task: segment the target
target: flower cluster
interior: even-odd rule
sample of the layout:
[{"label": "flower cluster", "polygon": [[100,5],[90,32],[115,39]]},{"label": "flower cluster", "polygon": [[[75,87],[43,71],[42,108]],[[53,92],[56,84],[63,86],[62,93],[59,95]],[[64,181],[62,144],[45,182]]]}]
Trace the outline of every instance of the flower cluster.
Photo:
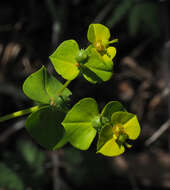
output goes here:
[{"label": "flower cluster", "polygon": [[133,114],[126,111],[122,105],[117,101],[111,101],[104,107],[101,113],[99,113],[97,102],[92,98],[84,98],[77,103],[69,110],[67,102],[68,102],[72,93],[67,87],[73,79],[75,79],[79,74],[83,75],[85,79],[92,83],[102,82],[109,80],[113,73],[113,59],[116,54],[116,48],[109,45],[117,41],[117,39],[110,41],[110,31],[106,26],[99,24],[90,24],[87,35],[89,43],[90,43],[86,49],[80,49],[78,43],[74,40],[67,40],[60,44],[54,53],[50,57],[55,70],[67,81],[63,84],[57,80],[54,76],[50,74],[44,66],[26,79],[23,85],[23,91],[29,98],[38,103],[38,106],[28,110],[24,113],[31,113],[26,120],[26,129],[37,142],[44,147],[51,150],[55,150],[62,147],[68,142],[80,150],[88,150],[96,135],[98,136],[97,145],[97,153],[100,153],[106,156],[117,156],[123,153],[126,147],[131,148],[130,140],[134,140],[140,135],[140,126],[136,116]]},{"label": "flower cluster", "polygon": [[68,136],[68,141],[75,147],[82,150],[87,150],[91,144],[97,133],[98,133],[97,149],[97,153],[100,153],[106,156],[117,156],[121,154],[125,151],[125,147],[129,148],[132,146],[128,142],[128,140],[136,140],[140,133],[140,126],[136,116],[134,114],[127,112],[124,108],[119,102],[115,101],[111,101],[105,106],[100,114],[98,110],[96,101],[91,98],[84,98],[77,103],[67,114],[62,124],[66,132],[66,136]]},{"label": "flower cluster", "polygon": [[86,79],[92,83],[95,83],[109,80],[112,75],[113,71],[113,59],[116,54],[116,48],[108,46],[112,43],[117,42],[117,39],[109,42],[110,35],[110,31],[106,26],[99,24],[91,24],[88,30],[87,37],[90,44],[86,49],[80,49],[78,43],[74,40],[67,40],[60,44],[56,50],[50,57],[55,69],[61,76],[67,80],[73,80],[81,73]]}]

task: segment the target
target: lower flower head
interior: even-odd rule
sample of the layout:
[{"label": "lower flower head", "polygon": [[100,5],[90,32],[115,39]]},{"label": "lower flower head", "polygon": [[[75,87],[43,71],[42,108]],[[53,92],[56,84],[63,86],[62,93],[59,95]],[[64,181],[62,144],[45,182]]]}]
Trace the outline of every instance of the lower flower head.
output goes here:
[{"label": "lower flower head", "polygon": [[113,137],[117,144],[120,145],[125,145],[126,144],[126,140],[129,139],[128,134],[125,133],[127,132],[125,132],[122,124],[120,123],[116,124],[115,127],[114,125],[112,129],[113,133]]},{"label": "lower flower head", "polygon": [[127,111],[118,111],[120,112],[115,112],[111,117],[111,123],[107,125],[104,126],[101,131],[98,142],[98,152],[104,155],[109,156],[117,156],[121,154],[125,151],[125,147],[130,148],[131,146],[132,145],[128,144],[128,140],[134,140],[139,136],[140,132],[140,126],[138,122],[137,118],[134,114],[126,112]]}]

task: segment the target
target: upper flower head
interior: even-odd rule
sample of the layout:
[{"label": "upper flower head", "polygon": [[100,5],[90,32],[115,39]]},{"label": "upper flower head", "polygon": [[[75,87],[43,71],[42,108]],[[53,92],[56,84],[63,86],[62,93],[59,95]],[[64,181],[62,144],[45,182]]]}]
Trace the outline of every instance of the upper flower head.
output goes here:
[{"label": "upper flower head", "polygon": [[117,39],[110,41],[109,42],[110,37],[110,33],[109,29],[105,26],[101,24],[91,24],[89,27],[87,36],[89,41],[96,50],[103,56],[105,55],[112,60],[116,54],[116,48],[112,47],[109,47],[110,44],[118,41],[118,39]]},{"label": "upper flower head", "polygon": [[113,73],[113,63],[112,59],[116,54],[116,48],[112,47],[109,47],[109,43],[113,43],[109,41],[110,36],[110,32],[108,28],[100,24],[92,24],[89,26],[88,35],[88,39],[92,44],[85,49],[80,49],[79,46],[75,40],[67,40],[61,43],[55,51],[50,57],[55,69],[64,79],[68,80],[72,80],[74,79],[81,73],[89,82],[94,83],[106,81],[110,79]]}]

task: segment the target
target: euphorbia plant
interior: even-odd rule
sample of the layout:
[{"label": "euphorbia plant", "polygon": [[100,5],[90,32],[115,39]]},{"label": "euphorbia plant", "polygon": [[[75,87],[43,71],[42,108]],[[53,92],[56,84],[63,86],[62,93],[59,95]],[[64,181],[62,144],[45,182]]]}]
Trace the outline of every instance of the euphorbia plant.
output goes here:
[{"label": "euphorbia plant", "polygon": [[125,151],[125,147],[130,148],[129,140],[134,140],[140,135],[140,126],[136,116],[134,114],[127,112],[120,102],[116,101],[112,101],[105,105],[105,106],[101,112],[99,112],[97,102],[91,98],[85,98],[76,103],[70,110],[67,104],[71,95],[72,95],[71,91],[67,88],[71,81],[75,79],[79,75],[83,75],[85,79],[94,84],[96,83],[108,81],[111,77],[113,73],[113,59],[116,54],[116,48],[109,45],[118,41],[117,39],[110,41],[110,31],[106,26],[99,24],[91,24],[88,30],[87,37],[90,44],[86,49],[80,49],[77,42],[74,40],[67,40],[60,44],[54,53],[49,57],[55,69],[66,81],[64,84],[60,82],[46,70],[44,66],[34,73],[29,76],[25,81],[23,85],[23,90],[25,94],[37,104],[37,106],[23,110],[4,116],[0,117],[0,122],[13,118],[28,114],[30,114],[26,120],[26,129],[31,136],[42,146],[50,150],[55,150],[62,147],[68,142],[76,148],[83,150],[87,150],[90,146],[96,136],[98,137],[97,146],[97,152],[107,156],[116,156],[121,154]]}]

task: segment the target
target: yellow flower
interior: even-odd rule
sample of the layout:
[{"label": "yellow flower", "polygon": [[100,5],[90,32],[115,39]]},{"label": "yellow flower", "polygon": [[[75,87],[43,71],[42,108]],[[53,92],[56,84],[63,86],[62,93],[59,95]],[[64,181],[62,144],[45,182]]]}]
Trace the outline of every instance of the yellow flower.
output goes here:
[{"label": "yellow flower", "polygon": [[136,116],[134,114],[126,112],[120,111],[121,112],[116,112],[112,115],[111,119],[111,123],[105,125],[102,129],[100,133],[98,143],[97,152],[107,156],[117,156],[121,154],[125,151],[125,146],[130,149],[131,145],[127,143],[127,140],[134,140],[139,136],[140,132],[140,126]]},{"label": "yellow flower", "polygon": [[109,29],[105,26],[101,24],[91,24],[89,27],[87,36],[89,41],[92,45],[102,56],[105,62],[106,62],[113,59],[115,57],[116,53],[116,49],[117,48],[113,47],[108,46],[113,43],[118,42],[118,39],[115,39],[111,41],[109,41],[110,37],[110,33]]}]

